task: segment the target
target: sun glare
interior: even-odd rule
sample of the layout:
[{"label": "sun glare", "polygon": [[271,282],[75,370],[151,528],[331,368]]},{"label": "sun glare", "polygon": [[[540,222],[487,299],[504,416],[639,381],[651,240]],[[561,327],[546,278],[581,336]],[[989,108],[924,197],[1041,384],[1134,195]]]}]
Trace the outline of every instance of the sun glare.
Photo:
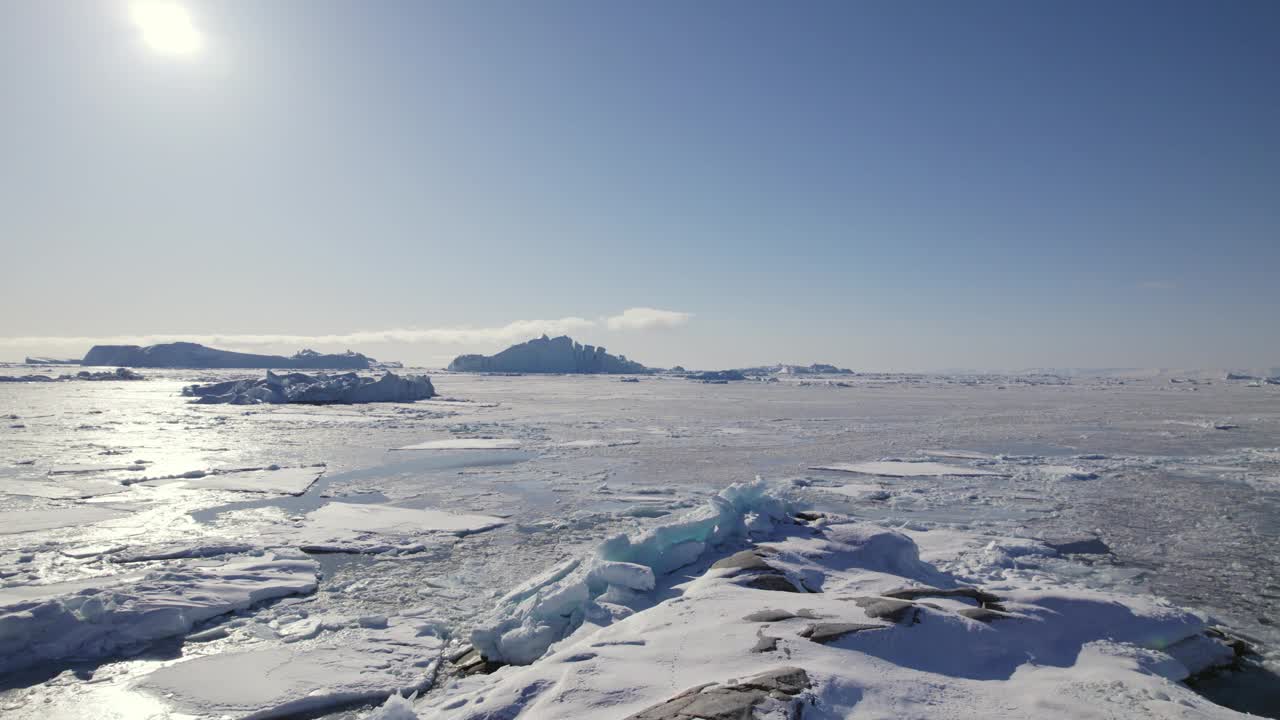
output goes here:
[{"label": "sun glare", "polygon": [[202,46],[202,38],[187,10],[176,3],[159,0],[138,0],[130,4],[131,19],[140,32],[143,40],[149,47],[157,52],[174,55],[189,55],[198,52]]}]

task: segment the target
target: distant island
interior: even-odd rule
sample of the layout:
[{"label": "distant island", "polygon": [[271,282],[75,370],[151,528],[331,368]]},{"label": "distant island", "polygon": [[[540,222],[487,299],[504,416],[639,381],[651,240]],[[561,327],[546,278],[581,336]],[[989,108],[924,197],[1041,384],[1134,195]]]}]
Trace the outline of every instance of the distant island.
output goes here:
[{"label": "distant island", "polygon": [[448,370],[458,372],[500,372],[574,374],[622,374],[651,372],[644,365],[627,359],[624,355],[609,355],[605,348],[577,343],[567,336],[552,338],[544,335],[539,338],[510,347],[503,351],[491,356],[472,354],[458,356],[448,365]]},{"label": "distant island", "polygon": [[211,369],[243,368],[286,369],[337,369],[350,370],[369,369],[376,361],[360,353],[324,354],[309,350],[303,350],[290,357],[244,353],[216,349],[189,342],[176,342],[149,346],[125,345],[95,345],[79,363],[85,366],[112,366],[154,368],[188,368]]}]

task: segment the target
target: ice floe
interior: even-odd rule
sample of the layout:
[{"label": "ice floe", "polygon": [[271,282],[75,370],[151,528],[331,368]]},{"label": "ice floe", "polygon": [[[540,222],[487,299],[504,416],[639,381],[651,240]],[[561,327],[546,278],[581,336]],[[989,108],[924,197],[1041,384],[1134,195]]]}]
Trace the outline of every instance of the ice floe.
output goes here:
[{"label": "ice floe", "polygon": [[298,544],[304,551],[316,553],[333,552],[379,553],[386,552],[417,552],[442,543],[447,544],[455,537],[491,530],[507,523],[505,519],[487,515],[450,513],[438,510],[340,502],[330,502],[306,516],[296,531],[284,538]]},{"label": "ice floe", "polygon": [[443,642],[434,623],[411,617],[395,617],[338,631],[308,645],[277,646],[198,657],[161,668],[143,678],[138,688],[159,697],[174,710],[192,715],[261,719],[314,714],[331,707],[383,700],[391,694],[416,692],[430,687],[435,678]]},{"label": "ice floe", "polygon": [[16,495],[52,499],[81,499],[116,494],[126,491],[128,487],[114,481],[86,478],[77,478],[73,477],[54,481],[47,481],[36,479],[0,479],[0,494]]},{"label": "ice floe", "polygon": [[125,510],[102,506],[88,505],[79,505],[70,507],[0,512],[0,535],[23,533],[92,524],[128,516],[129,512]]},{"label": "ice floe", "polygon": [[288,495],[301,495],[325,473],[324,468],[308,467],[296,467],[255,470],[241,470],[207,473],[196,471],[171,481],[188,488]]},{"label": "ice floe", "polygon": [[431,398],[436,394],[429,378],[425,376],[401,376],[388,372],[378,379],[351,373],[333,376],[322,374],[312,376],[300,373],[276,374],[268,370],[265,379],[230,381],[205,385],[193,385],[182,388],[183,395],[197,398],[198,403],[255,404],[263,403],[342,404],[392,402],[402,403]]},{"label": "ice floe", "polygon": [[62,659],[94,659],[141,647],[150,642],[188,632],[197,623],[274,598],[315,591],[318,563],[301,555],[269,554],[259,557],[239,557],[222,562],[198,561],[178,563],[140,575],[114,576],[40,586],[0,587],[0,673],[47,661]]}]

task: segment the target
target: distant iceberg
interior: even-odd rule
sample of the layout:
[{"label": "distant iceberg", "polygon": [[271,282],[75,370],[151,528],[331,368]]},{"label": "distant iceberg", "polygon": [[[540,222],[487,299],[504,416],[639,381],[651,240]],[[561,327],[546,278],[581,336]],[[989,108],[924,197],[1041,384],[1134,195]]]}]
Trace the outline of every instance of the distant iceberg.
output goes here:
[{"label": "distant iceberg", "polygon": [[312,376],[300,373],[277,375],[268,370],[265,379],[232,381],[203,385],[191,385],[183,388],[182,395],[197,398],[196,402],[208,404],[281,404],[290,403],[313,404],[344,404],[386,402],[411,402],[432,397],[436,394],[428,376],[400,376],[389,372],[377,379],[350,373],[332,376],[321,374]]},{"label": "distant iceberg", "polygon": [[458,356],[448,366],[449,371],[467,372],[565,373],[574,374],[632,374],[649,372],[648,368],[621,355],[616,356],[608,354],[605,348],[577,343],[567,336],[552,338],[544,335],[540,338],[518,344],[492,356],[471,354]]},{"label": "distant iceberg", "polygon": [[24,364],[29,365],[76,365],[80,364],[80,359],[60,359],[48,357],[36,356],[27,356],[24,360]]}]

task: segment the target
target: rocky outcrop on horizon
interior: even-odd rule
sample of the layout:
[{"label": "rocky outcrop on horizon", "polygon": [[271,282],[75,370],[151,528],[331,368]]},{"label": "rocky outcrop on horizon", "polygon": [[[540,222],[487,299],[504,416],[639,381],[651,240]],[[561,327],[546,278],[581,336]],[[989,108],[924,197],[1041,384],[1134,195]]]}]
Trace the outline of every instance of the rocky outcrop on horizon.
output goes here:
[{"label": "rocky outcrop on horizon", "polygon": [[648,368],[621,355],[616,356],[608,354],[605,348],[577,343],[567,336],[552,338],[544,335],[540,338],[518,344],[492,356],[474,354],[457,356],[448,366],[448,370],[459,372],[499,372],[577,374],[629,374],[650,372]]},{"label": "rocky outcrop on horizon", "polygon": [[305,349],[290,357],[245,353],[215,349],[191,342],[176,342],[143,347],[135,345],[95,345],[79,363],[85,366],[114,366],[160,368],[194,368],[205,369],[228,368],[303,369],[338,369],[349,370],[368,369],[374,361],[362,354],[349,351],[341,354],[324,354]]}]

